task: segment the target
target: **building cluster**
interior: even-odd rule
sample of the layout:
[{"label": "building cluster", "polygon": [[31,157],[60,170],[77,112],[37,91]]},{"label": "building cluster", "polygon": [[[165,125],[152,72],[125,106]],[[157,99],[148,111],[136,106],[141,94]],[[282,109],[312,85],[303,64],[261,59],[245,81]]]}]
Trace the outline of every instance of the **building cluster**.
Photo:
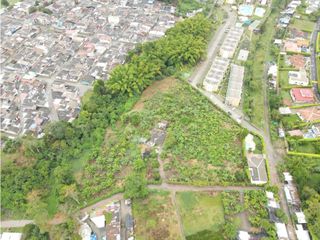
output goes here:
[{"label": "building cluster", "polygon": [[306,0],[305,2],[307,6],[305,13],[307,14],[311,14],[319,10],[320,8],[320,0]]},{"label": "building cluster", "polygon": [[291,20],[297,9],[302,3],[300,0],[292,0],[287,6],[285,10],[281,12],[281,15],[278,21],[278,27],[287,28]]},{"label": "building cluster", "polygon": [[1,123],[1,131],[14,136],[30,131],[40,135],[45,122],[58,119],[72,121],[79,112],[80,104],[80,93],[88,89],[95,79],[107,79],[112,68],[119,64],[124,63],[127,52],[133,49],[136,43],[157,39],[165,34],[166,30],[174,25],[177,19],[174,15],[175,8],[155,1],[135,0],[108,1],[104,0],[87,0],[69,1],[57,0],[45,7],[52,14],[46,14],[39,11],[30,13],[30,9],[35,7],[35,0],[27,0],[16,4],[11,8],[1,12],[1,81],[2,97],[5,107],[0,109],[2,113]]},{"label": "building cluster", "polygon": [[222,81],[223,80],[229,66],[230,61],[235,53],[236,49],[244,31],[243,27],[237,25],[231,28],[230,28],[223,43],[222,44],[219,51],[219,56],[216,56],[212,63],[211,67],[204,80],[203,85],[206,91],[213,92],[218,91]]},{"label": "building cluster", "polygon": [[131,201],[128,199],[115,202],[111,202],[111,203],[93,210],[93,211],[83,217],[80,222],[79,234],[83,240],[101,240],[105,239],[112,240],[121,240],[119,239],[134,240],[133,233],[134,235],[133,225],[134,227],[131,205]]},{"label": "building cluster", "polygon": [[289,208],[290,214],[294,216],[295,228],[296,235],[298,240],[309,240],[311,239],[308,231],[306,218],[301,208],[301,203],[299,197],[298,191],[293,179],[292,175],[288,172],[284,172],[283,174],[285,179],[284,190],[285,195]]}]

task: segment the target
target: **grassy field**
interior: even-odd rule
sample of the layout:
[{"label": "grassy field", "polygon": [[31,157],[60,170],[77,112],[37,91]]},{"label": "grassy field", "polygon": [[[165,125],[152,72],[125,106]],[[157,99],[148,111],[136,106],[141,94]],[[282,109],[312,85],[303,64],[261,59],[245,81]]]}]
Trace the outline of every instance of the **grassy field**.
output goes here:
[{"label": "grassy field", "polygon": [[315,24],[316,23],[306,20],[294,19],[293,25],[292,23],[291,26],[298,29],[302,31],[308,32],[312,32],[314,30]]},{"label": "grassy field", "polygon": [[181,237],[177,219],[175,214],[175,210],[168,192],[152,192],[146,199],[142,200],[137,200],[133,201],[133,216],[135,220],[135,239],[140,240],[150,239],[160,240],[164,239],[169,240],[176,240],[181,239]]},{"label": "grassy field", "polygon": [[203,193],[189,192],[182,192],[176,194],[177,200],[177,204],[180,210],[184,231],[184,233],[187,237],[195,234],[201,232],[205,234],[205,230],[208,230],[216,232],[216,239],[222,239],[218,237],[221,226],[224,224],[224,215],[222,203],[220,194]]}]

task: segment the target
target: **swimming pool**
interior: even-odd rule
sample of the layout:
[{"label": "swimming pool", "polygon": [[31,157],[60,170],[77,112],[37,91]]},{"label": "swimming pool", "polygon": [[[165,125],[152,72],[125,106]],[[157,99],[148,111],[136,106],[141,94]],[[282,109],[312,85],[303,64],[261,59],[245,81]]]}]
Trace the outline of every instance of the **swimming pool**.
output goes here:
[{"label": "swimming pool", "polygon": [[254,9],[253,5],[243,4],[241,6],[240,4],[238,11],[239,15],[247,16],[251,16],[253,15],[253,11]]}]

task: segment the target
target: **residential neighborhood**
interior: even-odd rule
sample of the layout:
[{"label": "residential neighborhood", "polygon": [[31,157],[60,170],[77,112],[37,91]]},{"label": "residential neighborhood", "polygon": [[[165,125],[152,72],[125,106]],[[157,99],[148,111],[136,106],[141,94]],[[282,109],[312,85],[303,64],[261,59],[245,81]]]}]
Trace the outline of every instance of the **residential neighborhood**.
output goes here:
[{"label": "residential neighborhood", "polygon": [[320,0],[71,0],[1,0],[0,17],[1,24],[0,85],[1,116],[0,127],[1,181],[1,203],[0,240],[17,240],[34,239],[49,240],[72,239],[95,240],[132,240],[137,239],[180,240],[315,240],[319,239],[320,196]]},{"label": "residential neighborhood", "polygon": [[[15,4],[11,10],[1,12],[1,98],[6,104],[1,105],[1,131],[9,136],[14,137],[28,133],[41,137],[43,132],[43,128],[47,122],[60,120],[71,121],[78,115],[81,103],[80,98],[96,79],[108,79],[110,70],[120,64],[124,63],[127,52],[133,49],[135,44],[156,39],[164,35],[165,31],[173,26],[178,18],[173,15],[175,7],[168,7],[158,2],[136,1],[107,2],[103,1],[80,1],[76,2],[55,1],[46,8],[53,13],[49,15],[41,12],[29,13],[34,4],[34,0],[27,0]],[[30,92],[30,96],[22,97],[24,91]],[[32,89],[36,92],[41,95],[32,95]]]}]

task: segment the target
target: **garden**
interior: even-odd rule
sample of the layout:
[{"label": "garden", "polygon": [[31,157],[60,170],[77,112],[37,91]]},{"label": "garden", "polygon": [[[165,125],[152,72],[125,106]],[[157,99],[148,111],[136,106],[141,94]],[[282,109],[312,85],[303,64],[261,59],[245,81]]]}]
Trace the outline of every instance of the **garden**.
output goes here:
[{"label": "garden", "polygon": [[140,240],[148,239],[167,240],[175,240],[182,239],[178,223],[175,207],[172,202],[169,192],[160,191],[150,193],[148,197],[144,199],[138,199],[133,201],[133,215],[135,222],[135,239]]}]

